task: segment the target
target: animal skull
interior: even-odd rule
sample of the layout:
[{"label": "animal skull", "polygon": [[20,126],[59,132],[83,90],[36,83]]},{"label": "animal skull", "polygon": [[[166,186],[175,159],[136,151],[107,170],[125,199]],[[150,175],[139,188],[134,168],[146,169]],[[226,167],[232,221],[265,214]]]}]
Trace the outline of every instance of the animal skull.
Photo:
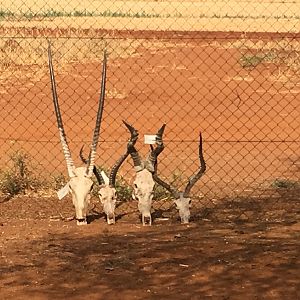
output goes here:
[{"label": "animal skull", "polygon": [[176,208],[178,209],[180,218],[181,218],[181,223],[184,224],[189,223],[190,215],[191,199],[189,195],[191,189],[194,185],[202,176],[206,170],[206,164],[203,156],[202,141],[202,135],[200,132],[199,143],[199,152],[200,168],[198,172],[194,176],[190,177],[185,189],[183,193],[179,191],[158,177],[157,172],[157,161],[155,164],[155,170],[153,176],[154,181],[159,184],[170,192],[174,199],[174,203],[176,204]]},{"label": "animal skull", "polygon": [[143,225],[149,224],[150,226],[152,223],[151,212],[153,193],[153,191],[155,183],[153,179],[152,174],[148,169],[144,169],[136,173],[136,177],[134,181],[134,188],[133,193],[132,195],[133,199],[138,201],[138,208],[142,216],[142,221]]},{"label": "animal skull", "polygon": [[72,159],[65,132],[62,120],[56,88],[55,78],[52,60],[51,45],[49,40],[48,45],[48,59],[52,92],[53,100],[57,122],[61,142],[65,158],[70,179],[67,185],[72,196],[73,206],[74,204],[77,223],[79,225],[87,224],[87,214],[90,197],[90,192],[93,186],[93,182],[91,178],[94,167],[97,146],[99,138],[102,115],[104,104],[107,58],[106,51],[104,51],[104,55],[102,72],[101,89],[96,122],[91,147],[90,156],[86,167],[82,167],[76,168]]},{"label": "animal skull", "polygon": [[[119,169],[128,156],[130,147],[135,145],[136,141],[137,141],[138,135],[137,131],[132,128],[130,130],[131,136],[128,142],[126,152],[119,159],[114,165],[111,170],[109,177],[108,178],[104,171],[99,172],[94,165],[93,171],[95,175],[100,186],[98,194],[100,200],[103,206],[103,209],[107,217],[107,224],[115,224],[115,211],[117,196],[116,187],[115,189],[116,183],[116,176]],[[89,161],[83,157],[83,146],[80,151],[80,158],[86,165]]]},{"label": "animal skull", "polygon": [[72,196],[72,200],[76,215],[77,225],[83,225],[87,224],[86,218],[88,210],[88,206],[90,201],[90,192],[93,187],[93,181],[86,176],[86,167],[79,167],[74,170],[76,176],[70,178],[68,184],[69,190]]},{"label": "animal skull", "polygon": [[[129,151],[133,161],[136,173],[136,177],[134,181],[134,187],[132,197],[138,201],[138,208],[142,216],[142,221],[143,225],[152,225],[151,210],[152,205],[153,191],[155,183],[153,179],[154,165],[158,155],[163,151],[164,147],[162,140],[162,136],[165,128],[165,123],[159,130],[156,136],[156,148],[154,149],[152,148],[148,158],[143,162],[142,162],[138,153],[133,144],[129,147]],[[133,127],[123,121],[126,126],[129,130]]]},{"label": "animal skull", "polygon": [[184,198],[183,193],[180,193],[180,198],[178,199],[174,199],[174,203],[176,204],[176,207],[178,210],[181,221],[182,224],[186,224],[189,223],[190,215],[191,200],[188,196],[188,198]]},{"label": "animal skull", "polygon": [[103,209],[107,217],[107,222],[110,226],[110,224],[115,224],[115,210],[117,197],[117,193],[115,187],[111,185],[110,186],[109,179],[103,171],[101,173],[104,180],[105,184],[100,185],[100,188],[98,194],[100,200],[103,206]]}]

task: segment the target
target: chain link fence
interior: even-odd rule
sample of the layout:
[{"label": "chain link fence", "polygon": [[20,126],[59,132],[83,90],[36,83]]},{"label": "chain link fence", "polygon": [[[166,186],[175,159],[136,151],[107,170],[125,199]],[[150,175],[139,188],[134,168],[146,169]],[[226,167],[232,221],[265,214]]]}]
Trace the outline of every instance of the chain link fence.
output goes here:
[{"label": "chain link fence", "polygon": [[[199,131],[203,133],[203,146],[207,169],[206,174],[192,189],[194,215],[205,217],[217,210],[221,212],[236,210],[238,216],[254,216],[258,211],[270,211],[279,203],[280,216],[286,218],[285,205],[292,205],[294,214],[299,198],[300,160],[299,155],[300,131],[299,87],[300,77],[300,3],[292,1],[177,1],[64,1],[12,1],[1,0],[0,5],[1,133],[0,156],[2,193],[7,193],[7,188],[18,189],[16,178],[26,185],[24,189],[48,196],[61,186],[67,173],[58,134],[52,100],[47,59],[47,40],[51,40],[58,93],[65,128],[75,165],[80,165],[79,152],[82,145],[90,146],[95,120],[100,86],[103,49],[107,48],[109,53],[105,107],[96,164],[108,170],[126,149],[128,134],[121,120],[126,120],[140,132],[137,149],[145,157],[149,149],[143,142],[143,134],[154,134],[163,123],[167,124],[164,137],[165,149],[159,158],[158,172],[163,178],[179,187],[185,186],[189,177],[200,167],[197,153]],[[130,200],[130,187],[134,174],[132,163],[129,158],[119,170],[120,198],[125,211],[137,205]],[[170,209],[171,203],[160,189],[154,205],[156,209]],[[266,203],[265,209],[261,209],[261,203]]]}]

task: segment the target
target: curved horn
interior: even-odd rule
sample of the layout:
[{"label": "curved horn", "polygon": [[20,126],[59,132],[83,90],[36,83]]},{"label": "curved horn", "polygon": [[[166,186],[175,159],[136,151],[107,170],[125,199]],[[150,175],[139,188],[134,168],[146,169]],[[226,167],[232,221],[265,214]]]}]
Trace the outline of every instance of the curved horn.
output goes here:
[{"label": "curved horn", "polygon": [[156,172],[154,173],[153,174],[153,179],[156,183],[160,185],[166,189],[171,193],[173,197],[177,199],[180,198],[180,194],[178,190],[173,187],[169,184],[165,182],[160,178],[158,176]]},{"label": "curved horn", "polygon": [[[93,172],[97,180],[99,185],[104,185],[105,183],[103,178],[101,174],[100,172],[99,174],[97,167],[96,169],[96,165],[95,167],[94,165]],[[83,153],[83,151],[84,145],[83,145],[80,150],[80,151],[79,155],[83,163],[88,164],[89,159],[84,158]]]},{"label": "curved horn", "polygon": [[87,164],[88,163],[88,159],[86,159],[83,155],[83,150],[84,146],[83,144],[80,150],[79,155],[79,156],[81,160],[84,164]]},{"label": "curved horn", "polygon": [[51,45],[50,41],[48,41],[48,60],[50,75],[51,83],[51,87],[53,100],[58,127],[60,136],[60,140],[62,145],[63,151],[65,158],[67,166],[69,177],[73,177],[75,176],[74,172],[75,168],[71,155],[63,125],[58,99],[56,88],[56,85],[54,72],[52,60]]},{"label": "curved horn", "polygon": [[130,152],[130,150],[135,144],[138,138],[138,134],[139,135],[137,130],[124,121],[123,122],[125,125],[129,130],[131,134],[131,136],[129,140],[127,145],[127,149],[126,153],[122,155],[112,168],[111,171],[109,179],[109,185],[113,187],[115,187],[115,185],[116,175],[120,167],[125,160],[128,156]]},{"label": "curved horn", "polygon": [[97,115],[95,127],[92,142],[91,147],[88,164],[86,173],[87,177],[91,177],[94,168],[96,153],[100,132],[100,128],[103,111],[105,94],[106,76],[107,55],[106,49],[105,51],[104,49],[104,54],[102,72],[101,86],[99,102]]},{"label": "curved horn", "polygon": [[164,150],[164,146],[162,138],[165,128],[166,124],[163,124],[163,125],[158,131],[156,135],[156,146],[154,149],[152,145],[151,147],[151,151],[148,158],[148,162],[150,163],[151,169],[152,170],[148,170],[152,172],[155,170],[156,166],[155,166],[156,164],[158,155]]},{"label": "curved horn", "polygon": [[158,165],[157,160],[158,155],[163,151],[164,147],[163,141],[162,138],[166,124],[162,124],[164,125],[158,130],[156,137],[156,145],[155,149],[152,145],[150,145],[151,149],[151,152],[148,159],[151,164],[153,167],[153,179],[156,183],[160,185],[169,191],[172,195],[176,199],[180,197],[180,195],[179,191],[172,186],[161,179],[157,174],[157,169]]},{"label": "curved horn", "polygon": [[206,169],[206,164],[203,156],[202,141],[202,135],[200,131],[199,140],[199,154],[200,166],[201,164],[200,169],[196,174],[189,178],[189,181],[184,191],[183,195],[184,197],[188,197],[191,189],[194,185],[202,176],[205,173]]},{"label": "curved horn", "polygon": [[[144,168],[140,157],[137,151],[134,146],[135,142],[134,143],[130,143],[130,141],[127,146],[128,152],[130,155],[133,161],[136,172],[138,172],[142,170]],[[124,121],[123,122],[130,132],[131,134],[132,135],[135,131],[138,136],[138,131],[133,127]]]}]

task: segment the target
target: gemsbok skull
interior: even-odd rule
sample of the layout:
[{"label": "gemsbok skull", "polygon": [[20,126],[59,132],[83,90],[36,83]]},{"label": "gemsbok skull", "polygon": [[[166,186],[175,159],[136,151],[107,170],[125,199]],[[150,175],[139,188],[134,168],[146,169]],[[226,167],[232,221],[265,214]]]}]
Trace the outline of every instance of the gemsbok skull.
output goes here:
[{"label": "gemsbok skull", "polygon": [[51,45],[48,41],[48,58],[52,92],[53,100],[57,122],[60,138],[70,180],[66,185],[67,191],[71,193],[76,215],[77,225],[83,225],[87,224],[87,219],[88,207],[90,199],[90,195],[93,185],[92,176],[95,162],[96,152],[98,142],[100,133],[100,128],[104,104],[105,90],[107,55],[105,50],[104,54],[102,72],[101,88],[95,127],[92,140],[90,154],[87,165],[86,167],[80,167],[76,168],[72,159],[65,132],[63,125],[58,99],[56,88],[56,85],[52,60]]},{"label": "gemsbok skull", "polygon": [[[130,145],[129,152],[133,161],[135,172],[136,170],[136,176],[133,185],[133,193],[132,195],[133,199],[138,201],[138,208],[142,216],[142,222],[143,226],[152,224],[151,212],[153,193],[155,183],[153,179],[153,174],[156,160],[159,154],[163,151],[164,147],[162,139],[163,134],[166,124],[164,124],[158,131],[156,135],[156,147],[152,149],[148,157],[145,161],[142,161],[137,150],[135,149],[134,145]],[[136,131],[132,126],[127,123],[123,121],[125,125],[129,131]]]},{"label": "gemsbok skull", "polygon": [[181,224],[185,224],[189,223],[190,215],[191,199],[189,195],[192,188],[195,184],[202,176],[206,170],[206,164],[203,156],[202,141],[202,135],[200,132],[199,141],[199,152],[200,168],[198,172],[194,175],[190,177],[186,186],[183,192],[175,188],[158,177],[157,172],[157,163],[155,163],[155,171],[153,175],[153,178],[155,181],[157,183],[168,190],[174,198],[174,201],[179,212],[179,215],[181,219]]},{"label": "gemsbok skull", "polygon": [[[99,186],[99,190],[98,194],[101,202],[103,206],[103,209],[107,217],[107,224],[115,224],[115,210],[117,197],[116,186],[116,176],[119,169],[128,156],[130,147],[134,146],[136,142],[138,137],[138,133],[134,130],[130,130],[131,136],[128,142],[126,151],[118,160],[111,169],[109,177],[107,177],[104,171],[99,172],[95,165],[93,169],[94,174],[97,179]],[[80,158],[86,165],[89,161],[83,157],[83,146],[80,151]]]}]

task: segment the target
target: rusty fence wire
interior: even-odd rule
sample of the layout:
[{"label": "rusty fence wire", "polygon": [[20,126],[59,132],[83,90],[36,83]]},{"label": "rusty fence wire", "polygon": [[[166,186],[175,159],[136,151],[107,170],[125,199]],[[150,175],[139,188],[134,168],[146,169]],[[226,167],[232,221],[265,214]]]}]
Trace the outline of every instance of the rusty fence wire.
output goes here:
[{"label": "rusty fence wire", "polygon": [[[128,134],[122,120],[134,125],[141,135],[136,146],[144,157],[150,150],[143,140],[143,134],[154,134],[163,123],[167,124],[164,137],[165,149],[159,158],[158,172],[166,180],[181,188],[199,167],[197,151],[199,131],[203,133],[203,146],[207,169],[206,173],[192,190],[193,206],[209,214],[214,208],[235,209],[248,217],[257,210],[257,201],[280,197],[286,202],[299,200],[300,164],[300,34],[300,3],[292,1],[122,1],[85,1],[71,0],[62,2],[38,0],[34,1],[12,1],[0,0],[0,69],[1,91],[0,154],[2,195],[7,195],[9,188],[17,193],[22,183],[26,193],[36,192],[40,196],[52,194],[64,183],[67,174],[58,134],[52,101],[47,60],[47,41],[51,40],[58,93],[63,119],[73,158],[76,164],[80,165],[79,150],[84,143],[87,152],[92,136],[99,94],[103,49],[109,52],[107,78],[106,99],[96,163],[107,171],[125,150]],[[130,188],[134,174],[132,163],[129,158],[120,169],[121,199],[128,207],[137,205],[130,201]],[[169,208],[171,202],[163,191],[158,190],[156,202],[157,208]],[[272,210],[274,203],[267,208]]]}]

